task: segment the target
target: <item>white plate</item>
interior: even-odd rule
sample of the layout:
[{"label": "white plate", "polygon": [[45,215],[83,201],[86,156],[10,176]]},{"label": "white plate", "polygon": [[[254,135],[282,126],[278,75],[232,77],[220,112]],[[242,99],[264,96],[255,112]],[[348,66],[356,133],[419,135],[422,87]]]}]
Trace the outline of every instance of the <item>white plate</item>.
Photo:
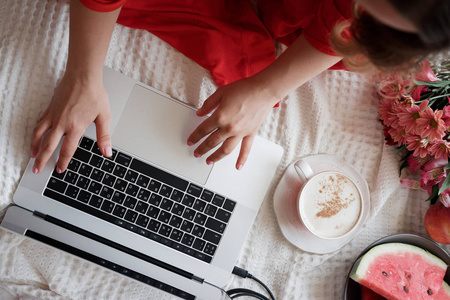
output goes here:
[{"label": "white plate", "polygon": [[330,253],[340,249],[358,234],[369,214],[370,206],[370,196],[368,186],[365,180],[354,167],[335,156],[323,154],[302,157],[311,167],[314,173],[329,171],[338,171],[350,177],[360,189],[364,207],[362,213],[362,221],[358,223],[357,228],[350,234],[344,237],[336,239],[323,239],[314,235],[307,230],[300,219],[297,212],[297,197],[303,182],[301,181],[294,168],[295,161],[287,167],[275,191],[274,198],[274,207],[278,222],[282,232],[286,239],[299,248],[305,251],[320,254]]}]

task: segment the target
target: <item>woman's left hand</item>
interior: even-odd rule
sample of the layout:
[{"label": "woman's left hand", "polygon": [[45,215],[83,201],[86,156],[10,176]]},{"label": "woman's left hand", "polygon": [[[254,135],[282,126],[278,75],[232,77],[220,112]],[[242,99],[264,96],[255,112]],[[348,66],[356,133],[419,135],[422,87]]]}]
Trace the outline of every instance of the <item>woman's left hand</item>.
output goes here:
[{"label": "woman's left hand", "polygon": [[204,102],[203,106],[197,111],[197,116],[204,116],[214,111],[211,116],[201,123],[188,138],[188,145],[192,145],[197,143],[204,138],[207,137],[194,151],[195,157],[200,157],[222,143],[223,144],[206,159],[208,164],[214,163],[231,153],[241,140],[242,141],[240,151],[236,165],[238,170],[243,167],[247,159],[251,149],[255,135],[270,111],[279,100],[270,94],[266,88],[257,82],[253,76],[248,78],[242,79],[220,88]]}]

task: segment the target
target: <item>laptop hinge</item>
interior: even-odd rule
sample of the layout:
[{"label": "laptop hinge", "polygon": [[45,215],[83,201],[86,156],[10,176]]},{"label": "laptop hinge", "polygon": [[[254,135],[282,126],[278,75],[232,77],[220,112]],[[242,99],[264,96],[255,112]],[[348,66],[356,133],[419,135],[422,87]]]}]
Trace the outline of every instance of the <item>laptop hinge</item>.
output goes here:
[{"label": "laptop hinge", "polygon": [[88,238],[94,240],[110,247],[141,259],[162,268],[194,281],[198,282],[202,284],[205,280],[191,273],[161,261],[142,253],[127,247],[83,229],[75,226],[53,217],[42,213],[38,211],[34,211],[33,215],[43,219],[48,222],[56,225]]}]

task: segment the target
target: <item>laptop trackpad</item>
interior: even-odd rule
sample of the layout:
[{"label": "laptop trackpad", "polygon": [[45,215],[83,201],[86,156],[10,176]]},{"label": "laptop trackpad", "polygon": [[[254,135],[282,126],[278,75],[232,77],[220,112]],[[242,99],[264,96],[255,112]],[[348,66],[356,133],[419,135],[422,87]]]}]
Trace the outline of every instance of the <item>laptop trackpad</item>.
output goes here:
[{"label": "laptop trackpad", "polygon": [[204,185],[213,167],[206,164],[206,155],[201,158],[195,158],[193,154],[195,146],[191,147],[187,146],[187,139],[191,132],[206,118],[199,118],[193,109],[181,103],[152,91],[139,85],[135,85],[117,124],[112,138],[114,146],[122,149],[144,160],[188,179]]}]

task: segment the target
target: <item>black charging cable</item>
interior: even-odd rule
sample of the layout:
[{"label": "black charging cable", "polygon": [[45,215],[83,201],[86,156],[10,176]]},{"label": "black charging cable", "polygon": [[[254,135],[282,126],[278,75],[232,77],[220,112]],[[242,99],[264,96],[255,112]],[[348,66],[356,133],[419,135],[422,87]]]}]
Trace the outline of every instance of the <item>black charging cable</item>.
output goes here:
[{"label": "black charging cable", "polygon": [[262,300],[275,300],[275,298],[273,294],[269,288],[262,281],[255,277],[246,270],[243,269],[235,266],[232,272],[234,274],[243,278],[248,278],[254,280],[264,288],[270,296],[270,299],[267,297],[257,292],[247,289],[240,288],[232,289],[226,292],[228,296],[232,299],[236,299],[236,298],[245,296],[250,297],[251,297]]}]

